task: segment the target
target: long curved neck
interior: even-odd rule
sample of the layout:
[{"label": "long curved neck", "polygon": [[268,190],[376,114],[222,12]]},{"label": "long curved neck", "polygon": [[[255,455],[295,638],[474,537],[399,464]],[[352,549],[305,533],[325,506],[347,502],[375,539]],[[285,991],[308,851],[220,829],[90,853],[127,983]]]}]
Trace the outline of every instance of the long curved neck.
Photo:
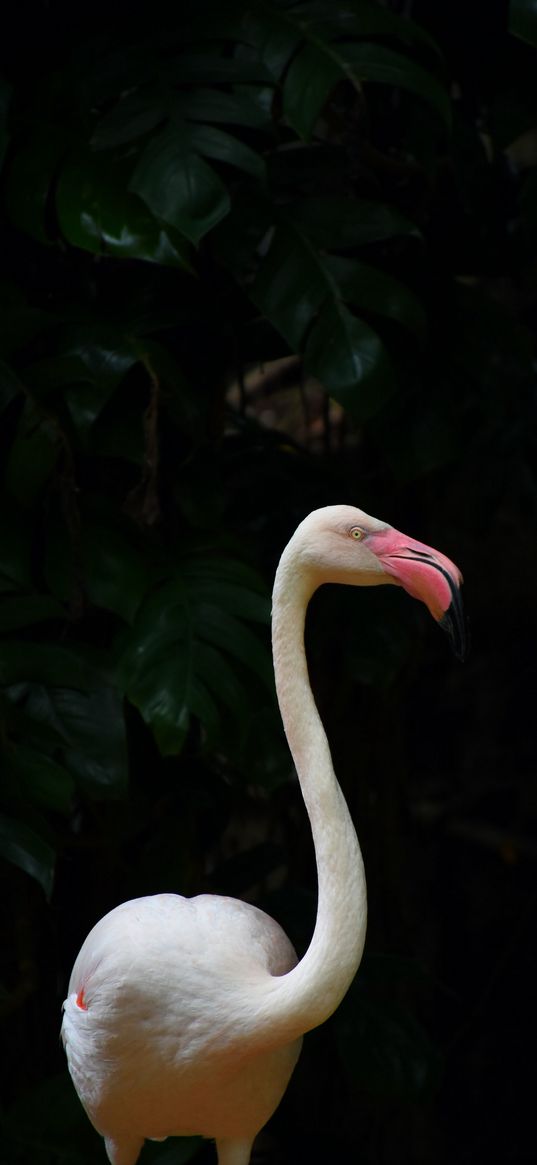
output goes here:
[{"label": "long curved neck", "polygon": [[285,730],[296,768],[312,830],[318,872],[318,906],[315,929],[309,948],[299,964],[286,975],[272,980],[270,990],[270,1015],[272,1036],[293,1038],[320,1024],[335,1010],[349,986],[359,965],[365,940],[367,910],[365,874],[359,844],[345,800],[335,777],[328,743],[310,686],[304,641],[304,630],[307,605],[316,585],[304,576],[291,543],[283,554],[276,576],[273,597],[273,652],[277,693]]}]

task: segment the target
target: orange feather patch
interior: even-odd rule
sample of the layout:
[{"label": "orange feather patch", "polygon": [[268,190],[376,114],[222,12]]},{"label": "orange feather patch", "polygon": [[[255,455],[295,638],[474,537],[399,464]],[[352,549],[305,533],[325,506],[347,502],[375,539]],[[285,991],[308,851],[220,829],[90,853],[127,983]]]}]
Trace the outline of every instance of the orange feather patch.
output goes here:
[{"label": "orange feather patch", "polygon": [[84,988],[81,988],[76,998],[76,1003],[78,1007],[84,1010],[87,1010],[87,1005],[85,1001],[84,992]]}]

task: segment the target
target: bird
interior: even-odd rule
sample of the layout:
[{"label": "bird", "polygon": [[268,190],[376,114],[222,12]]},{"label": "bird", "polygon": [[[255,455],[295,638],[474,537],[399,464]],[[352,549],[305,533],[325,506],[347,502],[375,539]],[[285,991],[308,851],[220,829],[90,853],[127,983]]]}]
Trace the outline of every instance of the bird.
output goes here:
[{"label": "bird", "polygon": [[275,576],[272,615],[273,662],[279,708],[313,834],[318,883],[317,916],[310,944],[300,961],[281,926],[255,905],[209,893],[189,898],[165,892],[121,903],[98,921],[84,942],[74,964],[63,1009],[62,1036],[72,1081],[91,1122],[103,1137],[110,1165],[135,1165],[145,1140],[164,1140],[171,1135],[199,1135],[216,1141],[218,1165],[248,1165],[254,1138],[280,1103],[298,1058],[304,1034],[324,1022],[337,1008],[355,975],[362,956],[366,933],[367,901],[364,865],[352,819],[334,772],[328,743],[310,685],[304,640],[306,608],[320,584],[397,585],[422,602],[449,635],[456,655],[463,659],[466,644],[459,569],[446,556],[353,506],[333,505],[312,511],[298,526],[282,554]]}]

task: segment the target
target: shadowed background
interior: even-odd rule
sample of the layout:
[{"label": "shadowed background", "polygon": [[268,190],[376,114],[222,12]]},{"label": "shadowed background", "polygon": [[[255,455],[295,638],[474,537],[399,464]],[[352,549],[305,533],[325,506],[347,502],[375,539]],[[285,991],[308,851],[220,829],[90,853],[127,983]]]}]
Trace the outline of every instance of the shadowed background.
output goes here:
[{"label": "shadowed background", "polygon": [[[301,953],[313,931],[316,883],[310,833],[279,722],[269,652],[270,588],[279,553],[307,511],[334,502],[353,503],[447,553],[463,569],[473,651],[462,667],[423,610],[398,591],[322,589],[308,615],[308,648],[313,686],[364,851],[371,903],[366,958],[348,997],[328,1025],[309,1035],[285,1101],[256,1144],[253,1161],[465,1162],[528,1162],[535,1148],[527,1055],[532,1045],[537,846],[534,725],[536,452],[534,342],[537,287],[537,17],[530,1],[487,5],[266,0],[230,4],[203,0],[170,13],[158,4],[88,11],[85,29],[66,3],[21,4],[3,54],[1,79],[0,482],[1,883],[0,1000],[3,1064],[0,1160],[18,1165],[91,1165],[105,1156],[74,1095],[57,1038],[72,958],[93,922],[120,900],[161,890],[226,892],[253,901],[278,918]],[[212,1147],[192,1140],[145,1147],[141,1162],[211,1161]]]}]

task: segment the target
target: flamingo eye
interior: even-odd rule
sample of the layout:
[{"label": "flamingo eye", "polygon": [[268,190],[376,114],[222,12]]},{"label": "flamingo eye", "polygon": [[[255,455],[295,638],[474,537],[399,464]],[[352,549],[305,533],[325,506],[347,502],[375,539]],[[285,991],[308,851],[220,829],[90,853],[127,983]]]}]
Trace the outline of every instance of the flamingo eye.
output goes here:
[{"label": "flamingo eye", "polygon": [[354,540],[359,541],[363,540],[365,536],[365,531],[359,527],[355,527],[350,530],[350,535]]}]

